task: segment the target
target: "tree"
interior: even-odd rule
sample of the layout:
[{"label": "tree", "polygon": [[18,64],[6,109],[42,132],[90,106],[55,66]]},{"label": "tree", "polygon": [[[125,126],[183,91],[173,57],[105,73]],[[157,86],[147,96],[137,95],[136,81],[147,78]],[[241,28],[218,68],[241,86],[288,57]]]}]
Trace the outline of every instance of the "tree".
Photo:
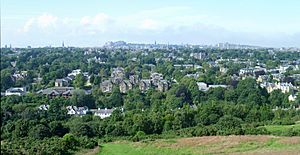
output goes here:
[{"label": "tree", "polygon": [[26,137],[28,134],[28,133],[30,126],[29,120],[18,120],[17,122],[16,120],[15,129],[13,132],[13,136],[16,138]]},{"label": "tree", "polygon": [[213,88],[209,89],[208,93],[209,97],[209,99],[218,100],[224,100],[225,88],[219,87],[215,88]]},{"label": "tree", "polygon": [[75,90],[71,98],[71,101],[73,105],[81,107],[83,106],[87,106],[89,108],[95,108],[95,106],[96,108],[95,101],[92,95],[86,95],[84,91],[85,90]]},{"label": "tree", "polygon": [[221,135],[231,135],[231,134],[235,135],[239,135],[243,134],[242,125],[241,127],[242,121],[242,120],[236,117],[234,117],[230,115],[225,115],[218,121],[216,125],[218,130],[218,134]]},{"label": "tree", "polygon": [[75,126],[72,127],[74,128],[71,128],[72,133],[74,133],[74,135],[81,136],[86,136],[90,137],[94,136],[94,132],[90,126],[84,123],[81,123]]},{"label": "tree", "polygon": [[9,70],[1,70],[1,91],[4,91],[9,88],[13,86],[14,84],[13,78],[12,78]]},{"label": "tree", "polygon": [[78,147],[79,142],[78,141],[73,134],[67,133],[69,134],[65,134],[62,139],[63,139],[63,143],[66,147],[66,148],[70,149],[74,149],[77,145]]},{"label": "tree", "polygon": [[49,125],[50,129],[50,133],[51,131],[52,135],[56,135],[60,137],[64,136],[69,131],[68,128],[64,127],[61,122],[55,121],[51,122],[50,123]]},{"label": "tree", "polygon": [[191,104],[192,102],[191,92],[189,90],[186,86],[181,84],[182,85],[172,87],[167,93],[166,101],[170,108],[175,108],[182,107],[184,104],[185,103]]},{"label": "tree", "polygon": [[42,139],[46,137],[50,137],[51,136],[51,132],[50,132],[49,128],[42,124],[38,124],[40,125],[37,125],[30,130],[29,135],[29,136],[34,138],[37,139]]},{"label": "tree", "polygon": [[81,74],[76,75],[74,83],[76,88],[78,88],[82,89],[84,86],[86,82],[86,80],[83,74],[79,73]]},{"label": "tree", "polygon": [[111,95],[110,94],[109,100],[111,104],[112,107],[119,107],[123,106],[123,99],[122,94],[121,94],[119,89],[118,87],[114,87],[114,88]]},{"label": "tree", "polygon": [[284,106],[287,102],[288,104],[288,98],[285,94],[280,91],[282,90],[275,90],[271,92],[269,98],[269,100],[270,102],[273,107],[277,106],[281,107],[279,106]]}]

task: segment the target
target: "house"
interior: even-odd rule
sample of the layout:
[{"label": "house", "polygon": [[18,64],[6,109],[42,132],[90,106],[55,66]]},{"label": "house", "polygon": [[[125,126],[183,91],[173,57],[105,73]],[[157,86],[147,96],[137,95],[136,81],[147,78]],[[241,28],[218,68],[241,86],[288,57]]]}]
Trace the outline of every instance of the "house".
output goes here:
[{"label": "house", "polygon": [[157,90],[158,90],[162,92],[164,92],[168,90],[169,88],[169,84],[167,80],[162,80],[158,83]]},{"label": "house", "polygon": [[278,82],[284,81],[283,80],[285,76],[283,74],[277,73],[279,74],[271,74],[273,78],[273,80],[277,81]]},{"label": "house", "polygon": [[72,115],[86,115],[89,110],[86,106],[82,107],[72,106],[68,106],[66,107],[67,111],[67,114]]},{"label": "house", "polygon": [[15,72],[12,76],[15,80],[21,80],[25,78],[28,74],[27,75],[27,71],[19,71]]},{"label": "house", "polygon": [[159,73],[151,73],[150,78],[151,81],[154,86],[157,86],[160,81],[163,80],[163,75]]},{"label": "house", "polygon": [[55,87],[64,87],[69,85],[69,82],[65,79],[56,79],[55,82]]},{"label": "house", "polygon": [[296,87],[295,87],[290,83],[282,83],[280,82],[274,83],[264,82],[266,83],[262,83],[259,85],[263,88],[266,88],[268,93],[270,93],[275,90],[280,90],[284,93],[288,93],[296,89]]},{"label": "house", "polygon": [[75,69],[77,70],[73,70],[70,74],[69,72],[68,76],[72,76],[77,77],[75,76],[81,73],[81,69]]},{"label": "house", "polygon": [[258,77],[260,75],[265,75],[266,71],[266,69],[258,66],[254,67],[256,68],[249,67],[251,68],[246,68],[240,69],[239,74],[241,76],[249,76],[247,75]]},{"label": "house", "polygon": [[107,80],[103,81],[100,85],[100,89],[101,87],[102,92],[112,92],[113,86],[112,82],[110,80]]},{"label": "house", "polygon": [[266,82],[271,80],[270,76],[268,75],[259,75],[256,81],[261,83]]},{"label": "house", "polygon": [[129,77],[129,81],[134,85],[138,84],[140,80],[139,76],[137,75],[130,75]]},{"label": "house", "polygon": [[221,66],[219,70],[222,74],[226,74],[228,70],[228,68],[222,67]]},{"label": "house", "polygon": [[121,82],[119,86],[121,94],[122,93],[126,93],[127,91],[132,89],[133,88],[133,84],[128,80],[123,80],[125,81]]},{"label": "house", "polygon": [[116,78],[114,77],[124,78],[125,74],[124,68],[120,67],[116,67],[118,68],[113,68],[113,70],[111,74],[111,77]]},{"label": "house", "polygon": [[216,88],[220,87],[223,88],[227,88],[229,86],[225,85],[209,85],[209,89],[212,88]]},{"label": "house", "polygon": [[96,116],[98,116],[102,119],[106,118],[111,116],[111,115],[114,110],[115,109],[110,109],[104,108],[106,109],[100,109],[100,108],[93,114]]},{"label": "house", "polygon": [[72,96],[74,89],[73,87],[51,87],[53,88],[49,88],[42,90],[38,91],[37,94],[41,94],[46,95],[51,98],[61,96],[67,97],[65,98]]},{"label": "house", "polygon": [[200,77],[200,73],[198,72],[197,72],[193,74],[187,74],[184,76],[192,78],[197,79]]},{"label": "house", "polygon": [[288,100],[291,102],[292,102],[296,101],[297,97],[297,95],[295,94],[291,94],[288,96]]},{"label": "house", "polygon": [[202,60],[206,58],[206,53],[205,53],[199,52],[201,53],[192,53],[191,52],[190,57],[194,57],[195,59]]},{"label": "house", "polygon": [[254,71],[254,69],[252,68],[242,68],[241,70],[240,68],[239,74],[240,76],[247,75],[253,75]]},{"label": "house", "polygon": [[203,82],[197,82],[198,88],[200,91],[207,91],[209,89],[207,84]]},{"label": "house", "polygon": [[151,80],[149,79],[142,79],[139,84],[139,89],[143,92],[147,91],[150,87],[151,85]]},{"label": "house", "polygon": [[211,88],[218,88],[219,87],[226,88],[229,86],[225,85],[209,85],[203,82],[197,82],[198,88],[200,91],[207,91]]},{"label": "house", "polygon": [[13,87],[15,88],[10,88],[6,90],[5,95],[6,96],[15,95],[20,96],[25,95],[27,91],[26,92],[26,87]]},{"label": "house", "polygon": [[46,104],[42,104],[44,105],[40,105],[38,108],[39,110],[43,110],[47,111],[50,107],[50,105]]},{"label": "house", "polygon": [[174,64],[174,67],[185,68],[194,68],[194,65],[192,64]]}]

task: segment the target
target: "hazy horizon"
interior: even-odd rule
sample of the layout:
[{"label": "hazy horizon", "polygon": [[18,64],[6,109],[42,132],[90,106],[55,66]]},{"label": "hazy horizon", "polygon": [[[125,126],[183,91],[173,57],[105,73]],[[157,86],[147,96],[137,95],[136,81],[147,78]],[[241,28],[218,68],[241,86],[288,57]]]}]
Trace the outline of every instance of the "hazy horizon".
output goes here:
[{"label": "hazy horizon", "polygon": [[14,47],[23,47],[30,46],[34,47],[55,46],[60,46],[64,40],[66,46],[87,47],[97,47],[102,46],[105,42],[122,40],[127,42],[142,43],[157,43],[210,45],[225,42],[236,44],[270,47],[300,47],[300,1],[294,0],[280,1],[282,0],[268,0],[264,1],[254,0],[237,0],[219,1],[215,0],[209,1],[197,0],[184,1],[180,0],[152,1],[139,0],[109,1],[96,0],[84,1],[74,1],[68,0],[62,1],[54,0],[32,1],[10,0],[1,0],[1,47],[11,44]]}]

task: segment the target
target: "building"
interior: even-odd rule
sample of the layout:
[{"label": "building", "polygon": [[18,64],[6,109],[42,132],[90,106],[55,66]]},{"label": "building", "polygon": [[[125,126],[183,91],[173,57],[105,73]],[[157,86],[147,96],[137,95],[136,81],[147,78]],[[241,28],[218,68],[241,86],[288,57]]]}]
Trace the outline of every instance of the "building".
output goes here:
[{"label": "building", "polygon": [[42,104],[44,105],[40,105],[38,108],[39,110],[43,110],[47,111],[50,107],[50,105],[46,104]]},{"label": "building", "polygon": [[225,85],[209,85],[203,82],[197,82],[198,88],[200,91],[207,91],[211,88],[216,88],[221,87],[222,88],[226,88],[229,86]]},{"label": "building", "polygon": [[112,82],[110,80],[107,80],[103,81],[100,85],[100,89],[101,87],[102,92],[112,92],[113,86]]},{"label": "building", "polygon": [[67,106],[66,108],[67,110],[67,114],[72,115],[86,115],[89,110],[88,107],[84,106],[84,107],[71,106]]},{"label": "building", "polygon": [[75,70],[73,70],[70,74],[69,72],[68,76],[74,75],[72,76],[77,77],[75,76],[81,73],[81,69],[77,69]]},{"label": "building", "polygon": [[266,88],[268,93],[270,93],[275,90],[280,90],[284,93],[288,93],[294,90],[296,90],[296,86],[295,88],[291,83],[283,83],[279,82],[275,83],[263,82],[265,83],[261,83],[260,85],[262,88]]},{"label": "building", "polygon": [[159,73],[151,73],[150,78],[151,81],[154,86],[157,86],[160,81],[163,80],[163,75]]},{"label": "building", "polygon": [[138,84],[140,80],[139,76],[137,75],[130,75],[129,77],[129,81],[134,85]]},{"label": "building", "polygon": [[206,58],[206,54],[201,52],[199,53],[192,53],[191,52],[190,57],[196,58],[194,59],[202,60]]},{"label": "building", "polygon": [[209,85],[209,89],[212,88],[216,88],[220,87],[223,88],[227,88],[229,86],[225,85]]},{"label": "building", "polygon": [[206,83],[202,82],[197,82],[198,88],[200,91],[207,91],[208,89],[208,85]]},{"label": "building", "polygon": [[288,100],[291,102],[292,102],[296,101],[297,97],[297,95],[295,94],[291,94],[288,96]]},{"label": "building", "polygon": [[169,89],[169,85],[168,81],[164,80],[162,80],[158,83],[157,90],[158,90],[162,92],[164,92],[168,90]]},{"label": "building", "polygon": [[121,82],[119,86],[121,94],[122,93],[126,93],[127,91],[132,89],[133,88],[133,84],[128,80],[123,80],[125,81]]},{"label": "building", "polygon": [[15,95],[20,96],[25,95],[27,91],[26,92],[26,87],[13,87],[15,88],[10,88],[6,90],[5,95],[6,96]]},{"label": "building", "polygon": [[55,87],[65,87],[69,85],[69,84],[68,80],[64,79],[56,79],[55,82]]},{"label": "building", "polygon": [[116,67],[118,68],[113,68],[113,70],[111,74],[111,77],[117,77],[124,78],[125,75],[124,68],[120,67]]},{"label": "building", "polygon": [[140,88],[141,92],[145,92],[150,88],[151,84],[151,80],[149,79],[142,79],[139,84],[139,90]]},{"label": "building", "polygon": [[53,88],[49,88],[42,90],[38,91],[37,94],[41,94],[46,95],[51,98],[62,96],[67,98],[71,96],[72,96],[72,95],[74,92],[74,88],[72,87],[51,87]]},{"label": "building", "polygon": [[110,109],[104,108],[106,109],[100,109],[100,108],[93,114],[96,116],[98,116],[102,119],[106,118],[111,116],[111,115],[114,110],[115,109]]}]

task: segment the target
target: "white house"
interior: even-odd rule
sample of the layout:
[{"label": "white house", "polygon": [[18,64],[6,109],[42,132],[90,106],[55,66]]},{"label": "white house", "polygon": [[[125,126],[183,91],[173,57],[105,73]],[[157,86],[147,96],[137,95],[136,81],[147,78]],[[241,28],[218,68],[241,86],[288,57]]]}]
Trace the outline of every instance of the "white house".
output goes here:
[{"label": "white house", "polygon": [[16,87],[14,88],[10,88],[6,90],[5,95],[5,96],[14,95],[21,96],[26,94],[26,87]]},{"label": "white house", "polygon": [[72,106],[68,106],[66,107],[67,111],[67,114],[72,115],[86,115],[89,110],[87,107],[82,107]]},{"label": "white house", "polygon": [[93,114],[96,116],[98,116],[102,119],[106,118],[111,116],[111,115],[114,110],[115,109],[110,109],[104,108],[106,109],[100,109],[100,108]]}]

